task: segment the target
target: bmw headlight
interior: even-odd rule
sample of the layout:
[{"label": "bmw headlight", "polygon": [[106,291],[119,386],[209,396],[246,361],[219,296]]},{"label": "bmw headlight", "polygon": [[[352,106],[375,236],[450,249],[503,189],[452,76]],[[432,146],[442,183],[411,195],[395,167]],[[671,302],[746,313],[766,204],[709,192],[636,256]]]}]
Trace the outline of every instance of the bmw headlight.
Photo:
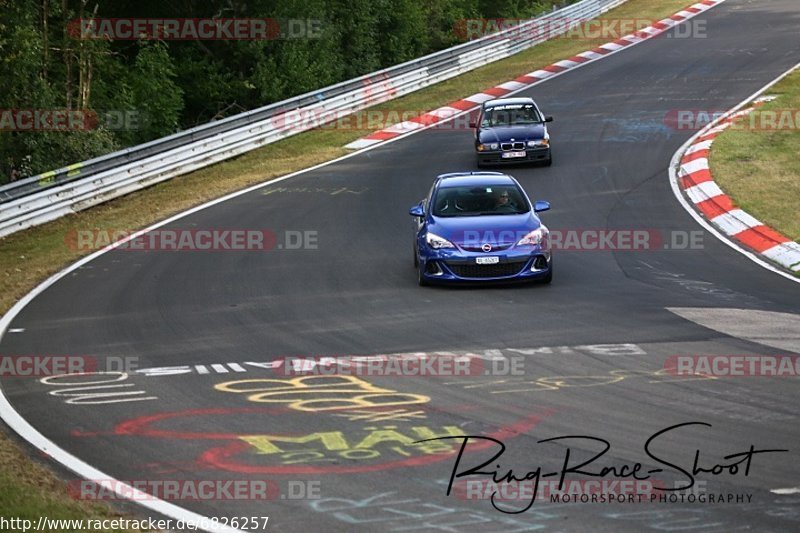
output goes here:
[{"label": "bmw headlight", "polygon": [[549,146],[549,139],[540,139],[538,140],[534,140],[528,141],[527,145],[532,148],[535,147],[545,147]]},{"label": "bmw headlight", "polygon": [[526,235],[519,241],[518,240],[517,246],[535,246],[542,245],[545,241],[548,235],[548,231],[546,227],[542,226],[542,227],[530,232]]},{"label": "bmw headlight", "polygon": [[434,249],[455,248],[455,246],[449,241],[431,232],[427,232],[425,238],[427,243],[430,247]]},{"label": "bmw headlight", "polygon": [[480,152],[491,150],[496,150],[500,147],[498,143],[492,143],[488,144],[478,144],[476,149]]}]

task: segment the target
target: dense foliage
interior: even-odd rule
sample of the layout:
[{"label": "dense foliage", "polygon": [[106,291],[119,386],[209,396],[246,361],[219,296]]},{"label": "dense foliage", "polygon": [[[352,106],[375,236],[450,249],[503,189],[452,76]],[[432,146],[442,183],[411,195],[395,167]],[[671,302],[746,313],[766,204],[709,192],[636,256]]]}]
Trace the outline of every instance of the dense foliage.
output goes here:
[{"label": "dense foliage", "polygon": [[[6,112],[5,124],[0,115],[0,183],[49,170],[158,137],[208,121],[267,104],[389,66],[456,44],[463,38],[456,29],[459,20],[474,18],[522,18],[532,16],[567,0],[127,0],[0,0],[0,112]],[[292,38],[249,40],[132,40],[82,39],[73,22],[77,19],[126,18],[269,18],[281,21],[315,21],[314,31]],[[87,110],[98,118],[82,131],[15,131],[7,122],[9,110]]]}]

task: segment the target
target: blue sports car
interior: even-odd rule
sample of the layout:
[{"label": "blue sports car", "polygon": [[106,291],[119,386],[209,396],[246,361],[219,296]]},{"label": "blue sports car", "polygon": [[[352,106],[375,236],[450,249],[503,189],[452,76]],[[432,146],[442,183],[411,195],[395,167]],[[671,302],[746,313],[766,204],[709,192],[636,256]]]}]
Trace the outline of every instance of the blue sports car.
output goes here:
[{"label": "blue sports car", "polygon": [[492,164],[530,162],[539,162],[548,167],[553,163],[549,135],[546,124],[553,121],[553,117],[543,115],[531,97],[488,100],[482,104],[477,122],[470,123],[475,130],[475,145],[478,166]]},{"label": "blue sports car", "polygon": [[551,283],[553,268],[548,229],[541,222],[536,213],[549,210],[549,202],[538,201],[533,204],[517,181],[511,176],[495,172],[466,172],[440,175],[436,178],[428,196],[409,210],[415,221],[414,263],[420,286],[435,282],[516,281],[531,280]]}]

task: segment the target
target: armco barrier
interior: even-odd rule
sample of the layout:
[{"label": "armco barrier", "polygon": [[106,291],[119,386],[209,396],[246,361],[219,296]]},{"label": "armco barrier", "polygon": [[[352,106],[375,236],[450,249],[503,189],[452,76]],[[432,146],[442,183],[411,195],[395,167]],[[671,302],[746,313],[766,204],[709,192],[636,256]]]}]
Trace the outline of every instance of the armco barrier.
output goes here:
[{"label": "armco barrier", "polygon": [[0,187],[0,237],[46,222],[235,156],[312,128],[321,122],[297,125],[291,121],[292,113],[325,117],[329,122],[382,102],[390,100],[505,58],[557,35],[555,31],[544,35],[536,31],[525,31],[538,25],[548,27],[560,26],[562,33],[584,21],[596,17],[628,0],[583,0],[506,30],[383,70],[224,119],[196,127],[176,134]]}]

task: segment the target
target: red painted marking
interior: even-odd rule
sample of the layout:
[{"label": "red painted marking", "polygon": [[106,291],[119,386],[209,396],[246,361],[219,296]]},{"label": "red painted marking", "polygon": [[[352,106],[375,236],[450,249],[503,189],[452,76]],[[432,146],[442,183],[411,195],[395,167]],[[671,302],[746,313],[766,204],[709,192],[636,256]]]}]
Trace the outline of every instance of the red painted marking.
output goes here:
[{"label": "red painted marking", "polygon": [[[370,472],[426,465],[450,459],[458,452],[444,454],[434,454],[387,462],[380,464],[336,466],[275,465],[271,466],[250,465],[239,462],[232,458],[248,451],[252,447],[244,441],[238,441],[224,446],[211,449],[203,453],[199,458],[199,465],[228,471],[252,474],[271,474],[275,475],[290,474],[333,474]],[[550,414],[540,416],[533,415],[507,428],[502,429],[488,436],[502,441],[516,436],[531,430]],[[482,450],[490,447],[494,444],[485,440],[467,447],[468,452]]]},{"label": "red painted marking", "polygon": [[530,84],[531,84],[541,80],[539,78],[531,76],[523,75],[518,77],[513,80],[521,83]]},{"label": "red painted marking", "polygon": [[761,225],[746,230],[734,235],[733,238],[760,253],[777,245],[788,242],[791,240],[776,231],[766,226]]},{"label": "red painted marking", "polygon": [[[258,465],[250,465],[231,459],[253,448],[239,438],[245,433],[201,432],[158,429],[152,426],[158,422],[202,416],[221,416],[225,417],[236,414],[264,414],[273,416],[295,412],[285,407],[275,408],[246,408],[211,408],[159,413],[137,417],[118,424],[108,433],[72,431],[72,436],[132,436],[181,440],[216,440],[231,441],[223,445],[212,448],[202,453],[196,462],[201,466],[238,472],[257,473],[266,472],[276,474],[323,473],[350,473],[375,471],[396,468],[423,465],[448,459],[455,453],[420,456],[377,464],[349,466]],[[553,414],[553,410],[546,410],[540,415],[530,415],[508,427],[502,428],[489,436],[500,440],[509,439],[532,429],[543,420]],[[488,442],[470,446],[469,450],[480,450],[492,444]],[[471,411],[472,407],[466,406],[455,411]],[[303,436],[300,434],[288,433],[283,436]],[[377,414],[383,409],[373,409]]]},{"label": "red painted marking", "polygon": [[616,44],[624,46],[628,46],[634,43],[632,43],[632,42],[622,38],[621,38],[614,41],[612,41]]},{"label": "red painted marking", "polygon": [[570,58],[568,59],[571,61],[579,63],[584,63],[590,61],[590,59],[577,55]]},{"label": "red painted marking", "polygon": [[390,132],[385,130],[381,130],[373,133],[363,138],[365,139],[378,140],[387,140],[396,137],[401,134],[396,132]]},{"label": "red painted marking", "polygon": [[544,67],[543,70],[554,73],[558,73],[567,70],[565,67],[562,67],[554,64]]},{"label": "red painted marking", "polygon": [[697,203],[696,206],[706,217],[710,219],[726,213],[735,208],[733,202],[729,196],[722,194],[707,200]]},{"label": "red painted marking", "polygon": [[452,107],[464,111],[471,109],[480,105],[474,102],[467,100],[460,100],[455,102],[448,104],[448,107]]},{"label": "red painted marking", "polygon": [[408,119],[409,121],[419,123],[423,125],[429,125],[434,124],[442,120],[442,118],[438,116],[428,113]]},{"label": "red painted marking", "polygon": [[712,6],[716,5],[716,0],[704,0],[700,3],[710,6]]},{"label": "red painted marking", "polygon": [[483,93],[488,94],[492,96],[498,97],[503,96],[511,92],[511,90],[500,87],[495,87],[482,91]]},{"label": "red painted marking", "polygon": [[682,177],[682,185],[684,189],[706,182],[713,181],[713,179],[708,169],[702,169]]},{"label": "red painted marking", "polygon": [[681,164],[685,164],[698,159],[707,158],[710,152],[710,149],[705,149],[703,150],[697,151],[691,154],[685,155],[681,160]]},{"label": "red painted marking", "polygon": [[70,434],[78,437],[108,435],[123,436],[143,436],[147,437],[191,440],[196,439],[225,440],[238,438],[239,434],[229,433],[208,433],[175,431],[155,429],[149,426],[155,423],[171,419],[196,416],[209,416],[245,413],[282,414],[290,412],[289,408],[222,408],[200,409],[172,412],[159,413],[137,417],[117,424],[111,432],[90,432],[74,431]]},{"label": "red painted marking", "polygon": [[696,143],[705,142],[703,141],[711,140],[715,139],[719,134],[721,132],[711,132],[713,133],[708,133],[698,138],[695,142]]},{"label": "red painted marking", "polygon": [[652,27],[662,31],[668,29],[670,26],[667,24],[660,21],[653,23]]},{"label": "red painted marking", "polygon": [[695,14],[701,12],[702,10],[698,8],[691,6],[693,7],[689,7],[685,8],[685,10]]},{"label": "red painted marking", "polygon": [[670,17],[669,18],[676,21],[681,21],[685,20],[686,17],[676,14]]},{"label": "red painted marking", "polygon": [[609,54],[611,51],[607,49],[600,47],[598,47],[591,50],[591,51],[596,53],[603,54],[601,55]]}]

